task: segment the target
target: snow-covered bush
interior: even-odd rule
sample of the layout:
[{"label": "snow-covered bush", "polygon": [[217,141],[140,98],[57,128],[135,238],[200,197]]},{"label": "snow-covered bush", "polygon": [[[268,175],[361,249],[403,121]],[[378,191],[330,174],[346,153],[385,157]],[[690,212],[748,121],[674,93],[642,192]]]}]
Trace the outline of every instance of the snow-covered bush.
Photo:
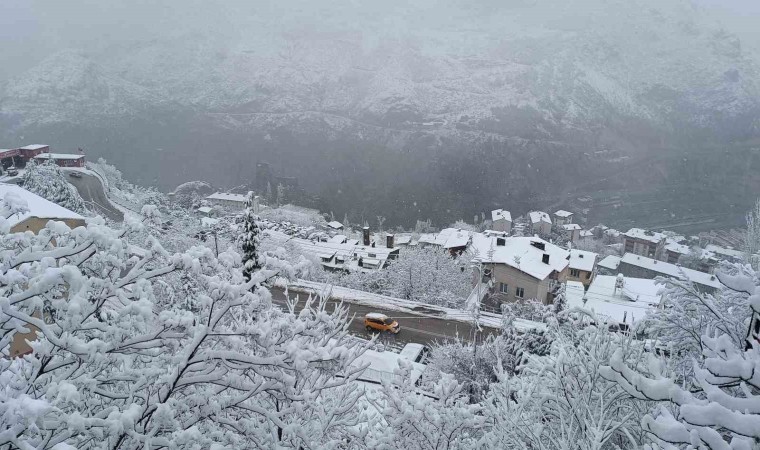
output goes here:
[{"label": "snow-covered bush", "polygon": [[75,212],[82,214],[89,214],[88,210],[84,201],[74,186],[69,183],[66,176],[60,168],[52,161],[40,164],[30,160],[22,177],[22,184],[25,189],[63,207]]},{"label": "snow-covered bush", "polygon": [[[353,381],[361,368],[350,366],[363,348],[347,336],[346,310],[327,313],[324,302],[307,304],[298,314],[272,307],[270,294],[261,284],[271,277],[293,275],[290,266],[265,255],[260,270],[244,281],[241,255],[225,251],[216,259],[208,248],[193,247],[182,253],[168,254],[155,239],[148,249],[136,249],[128,241],[132,229],[114,230],[95,220],[87,226],[71,230],[65,224],[52,222],[38,234],[3,234],[0,239],[0,357],[0,448],[121,448],[327,448],[358,440],[354,433],[365,419],[355,407],[362,394]],[[31,352],[22,358],[9,359],[12,344],[15,349],[23,332],[36,331]]]}]

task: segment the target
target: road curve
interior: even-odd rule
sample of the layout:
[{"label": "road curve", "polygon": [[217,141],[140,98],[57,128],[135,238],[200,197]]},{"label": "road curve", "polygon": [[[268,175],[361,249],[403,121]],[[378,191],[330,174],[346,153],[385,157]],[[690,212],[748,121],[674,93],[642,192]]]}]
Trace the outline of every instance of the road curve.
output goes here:
[{"label": "road curve", "polygon": [[[68,180],[77,190],[82,198],[88,203],[88,207],[94,212],[114,221],[121,222],[124,218],[123,214],[120,210],[113,206],[106,196],[103,185],[98,177],[83,172],[79,172],[82,176],[79,178],[68,176]],[[63,170],[67,175],[76,169]]]}]

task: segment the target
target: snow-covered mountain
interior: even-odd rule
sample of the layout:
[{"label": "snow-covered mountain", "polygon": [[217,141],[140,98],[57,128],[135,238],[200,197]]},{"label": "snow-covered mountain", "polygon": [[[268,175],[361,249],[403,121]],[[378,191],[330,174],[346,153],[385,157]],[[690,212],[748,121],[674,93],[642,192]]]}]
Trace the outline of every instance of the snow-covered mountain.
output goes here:
[{"label": "snow-covered mountain", "polygon": [[120,78],[78,51],[65,50],[48,58],[7,85],[0,93],[0,113],[8,117],[17,119],[20,126],[59,123],[102,124],[104,120],[120,119],[136,115],[147,110],[167,106],[167,101],[149,89]]},{"label": "snow-covered mountain", "polygon": [[313,5],[296,1],[301,14],[294,13],[293,2],[248,16],[242,15],[223,25],[237,32],[182,33],[162,40],[152,39],[112,51],[102,51],[88,58],[70,50],[54,56],[5,86],[0,105],[4,114],[20,115],[26,121],[85,121],[95,115],[128,115],[170,101],[201,112],[244,114],[326,113],[382,126],[421,130],[472,129],[534,139],[562,140],[567,131],[589,130],[614,120],[635,117],[659,127],[685,123],[701,126],[715,125],[757,109],[760,97],[756,62],[743,53],[739,40],[716,26],[689,2],[603,1],[583,2],[539,1],[485,2],[477,8],[459,1],[398,3],[374,12],[371,5]]},{"label": "snow-covered mountain", "polygon": [[[730,167],[728,158],[716,156],[714,149],[739,153],[746,163],[760,131],[760,73],[757,54],[746,50],[741,41],[689,0],[480,0],[391,0],[374,2],[338,0],[230,1],[221,6],[195,0],[190,8],[163,6],[144,16],[132,10],[132,23],[115,17],[98,24],[101,34],[123,32],[125,39],[77,40],[87,48],[58,52],[0,86],[0,136],[11,142],[32,135],[66,146],[92,148],[121,167],[129,178],[167,188],[195,178],[230,187],[250,182],[257,160],[270,161],[282,175],[298,178],[303,187],[327,200],[332,211],[384,208],[391,221],[457,216],[466,218],[489,207],[532,208],[544,201],[550,206],[571,192],[586,195],[584,190],[617,189],[629,192],[665,184],[681,171],[687,156],[698,152],[718,159],[689,169],[686,181],[709,177]],[[695,187],[685,181],[676,196],[691,198]],[[657,159],[657,171],[639,169]],[[728,202],[718,198],[705,209]],[[726,184],[713,176],[714,185]],[[78,20],[73,10],[68,21]]]}]

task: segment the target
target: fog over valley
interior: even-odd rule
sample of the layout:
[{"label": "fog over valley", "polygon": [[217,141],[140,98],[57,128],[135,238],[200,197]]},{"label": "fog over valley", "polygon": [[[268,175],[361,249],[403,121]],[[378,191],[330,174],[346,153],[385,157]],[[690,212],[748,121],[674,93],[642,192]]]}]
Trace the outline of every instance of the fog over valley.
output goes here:
[{"label": "fog over valley", "polygon": [[129,180],[168,191],[185,181],[204,180],[221,189],[264,186],[256,177],[258,163],[268,163],[273,177],[283,177],[292,187],[294,201],[361,222],[382,213],[391,225],[410,225],[430,217],[438,226],[503,207],[521,214],[535,208],[583,208],[590,224],[602,222],[617,226],[669,227],[687,232],[741,225],[760,188],[760,102],[758,37],[749,18],[756,8],[750,2],[505,0],[501,1],[425,0],[416,2],[302,1],[264,2],[140,1],[8,2],[0,6],[0,38],[12,44],[0,46],[0,142],[9,148],[33,141],[48,143],[61,152],[84,148],[90,160],[102,157],[118,167]]}]

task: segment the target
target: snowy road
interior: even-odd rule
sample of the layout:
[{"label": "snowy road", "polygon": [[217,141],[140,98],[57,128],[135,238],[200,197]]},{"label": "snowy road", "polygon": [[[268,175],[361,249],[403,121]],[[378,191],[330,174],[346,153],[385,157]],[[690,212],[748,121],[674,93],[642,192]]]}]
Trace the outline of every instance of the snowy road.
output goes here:
[{"label": "snowy road", "polygon": [[[112,205],[105,194],[103,186],[100,180],[95,176],[80,172],[83,176],[80,178],[68,177],[69,183],[75,186],[80,195],[96,213],[104,216],[112,220],[119,222],[123,221],[123,213]],[[70,170],[63,169],[65,173],[69,173]]]},{"label": "snowy road", "polygon": [[[365,338],[371,337],[364,327],[363,321],[364,315],[370,312],[383,313],[397,320],[401,327],[401,331],[395,336],[389,333],[384,333],[381,337],[383,342],[393,346],[401,346],[406,343],[413,342],[428,345],[436,341],[440,342],[456,338],[458,336],[467,341],[471,340],[472,328],[470,324],[461,321],[400,312],[396,310],[386,310],[381,308],[344,302],[353,318],[349,328],[353,335]],[[270,288],[274,303],[282,306],[286,305],[284,291],[280,288],[275,287]],[[295,307],[298,312],[309,295],[308,293],[290,291],[290,298],[296,297],[301,303]],[[484,333],[495,333],[497,330],[491,328],[483,327]],[[334,304],[338,302],[330,302]]]}]

